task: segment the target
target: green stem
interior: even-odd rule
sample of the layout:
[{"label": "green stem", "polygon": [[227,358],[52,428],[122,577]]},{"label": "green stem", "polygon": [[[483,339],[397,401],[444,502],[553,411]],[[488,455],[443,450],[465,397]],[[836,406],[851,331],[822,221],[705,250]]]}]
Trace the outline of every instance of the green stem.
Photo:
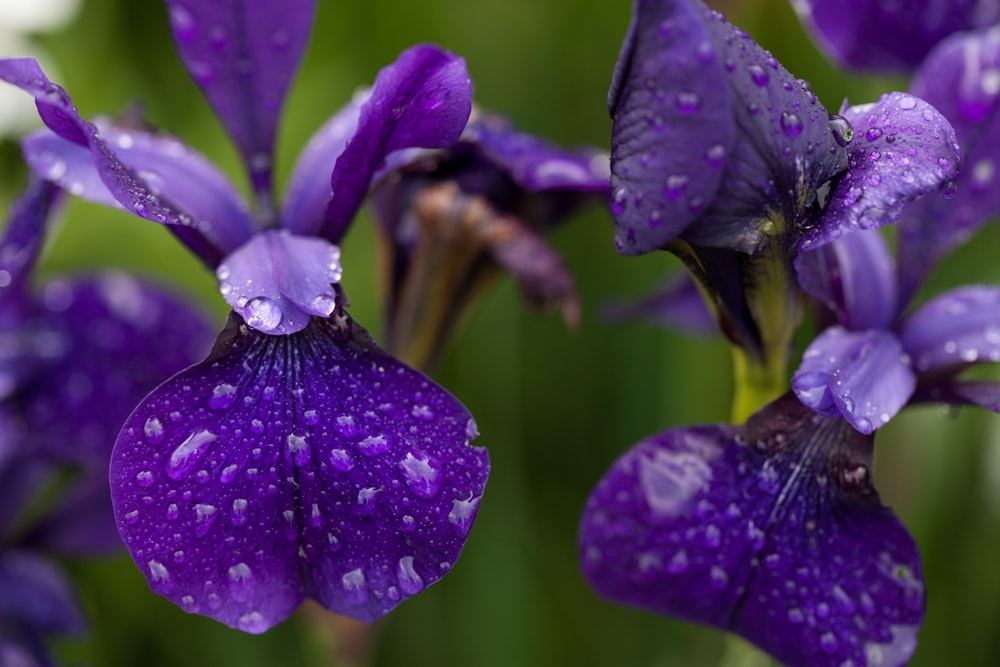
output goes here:
[{"label": "green stem", "polygon": [[731,417],[733,423],[743,423],[755,412],[781,395],[786,391],[786,356],[784,350],[778,351],[770,350],[766,358],[762,360],[746,354],[744,350],[733,345],[734,389]]}]

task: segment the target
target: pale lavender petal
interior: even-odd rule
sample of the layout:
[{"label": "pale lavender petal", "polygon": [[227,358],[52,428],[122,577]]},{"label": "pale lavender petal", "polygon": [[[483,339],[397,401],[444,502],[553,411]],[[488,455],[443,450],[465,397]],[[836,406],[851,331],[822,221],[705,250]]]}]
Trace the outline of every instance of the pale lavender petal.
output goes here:
[{"label": "pale lavender petal", "polygon": [[340,249],[322,238],[296,236],[285,230],[269,230],[256,235],[247,243],[226,257],[217,269],[221,292],[228,303],[243,317],[247,324],[261,332],[278,335],[295,333],[305,328],[312,316],[329,317],[333,311],[337,299],[333,285],[339,283],[341,276]]},{"label": "pale lavender petal", "polygon": [[[190,214],[179,209],[165,197],[160,196],[137,174],[120,160],[110,146],[99,137],[95,126],[83,120],[67,94],[61,87],[49,81],[35,60],[31,58],[0,59],[0,79],[17,86],[34,96],[40,114],[48,127],[69,143],[87,147],[100,178],[116,200],[127,210],[143,218],[166,225],[197,255],[210,266],[215,266],[229,244],[226,228],[214,229],[209,221],[192,218]],[[39,175],[50,178],[51,167]],[[78,156],[70,154],[66,158],[78,160]]]},{"label": "pale lavender petal", "polygon": [[120,436],[111,461],[112,496],[123,539],[153,589],[191,613],[201,613],[248,632],[260,633],[284,619],[308,596],[336,612],[371,622],[443,576],[458,558],[481,499],[489,466],[485,449],[466,446],[478,433],[470,415],[456,399],[426,378],[375,348],[366,334],[341,310],[330,319],[313,319],[307,329],[289,336],[270,336],[253,331],[233,316],[210,357],[157,388],[131,415]]},{"label": "pale lavender petal", "polygon": [[457,141],[471,113],[471,84],[463,59],[431,45],[418,45],[403,52],[394,63],[380,71],[369,98],[362,106],[356,132],[336,162],[331,181],[333,194],[321,235],[336,244],[343,236],[367,193],[372,179],[390,152],[411,147],[445,148]]},{"label": "pale lavender petal", "polygon": [[833,313],[837,324],[856,331],[872,328],[888,330],[898,314],[895,262],[879,232],[874,230],[860,230],[848,234],[815,250],[799,254],[794,260],[799,284],[805,292],[817,299]]},{"label": "pale lavender petal", "polygon": [[853,140],[848,144],[849,162],[848,169],[837,183],[817,224],[802,235],[798,242],[800,252],[815,248],[856,229],[873,229],[896,221],[905,206],[921,195],[939,196],[933,191],[951,186],[958,173],[959,148],[953,128],[944,116],[923,100],[909,93],[886,93],[875,103],[845,108],[841,113],[853,126]]},{"label": "pale lavender petal", "polygon": [[885,424],[905,405],[912,395],[916,384],[916,378],[910,367],[910,359],[897,338],[891,332],[876,330],[854,332],[835,326],[825,330],[806,348],[802,363],[795,373],[792,382],[793,391],[803,403],[820,414],[832,416],[838,413],[862,433],[869,433]]},{"label": "pale lavender petal", "polygon": [[926,197],[907,209],[905,222],[901,225],[898,250],[900,279],[903,294],[907,299],[916,290],[930,269],[1000,211],[1000,190],[997,179],[998,161],[995,148],[1000,139],[1000,29],[994,28],[952,36],[934,50],[918,71],[911,86],[912,93],[924,98],[946,116],[954,127],[963,153],[961,171],[956,182],[956,196],[947,202],[935,197]]},{"label": "pale lavender petal", "polygon": [[318,236],[326,218],[327,208],[332,198],[331,176],[338,158],[344,150],[348,142],[356,133],[362,105],[370,98],[371,90],[356,93],[351,102],[329,119],[311,138],[299,156],[289,182],[282,210],[282,227],[298,235],[307,236]]},{"label": "pale lavender petal", "polygon": [[916,370],[921,374],[952,373],[977,362],[1000,361],[1000,286],[965,286],[942,294],[918,309],[904,320],[899,335],[905,350],[913,359]]},{"label": "pale lavender petal", "polygon": [[200,87],[241,153],[264,216],[272,213],[272,167],[274,142],[281,111],[288,88],[305,51],[315,11],[315,0],[235,0],[231,2],[206,2],[198,0],[165,0],[169,13],[174,40],[182,60],[194,80]]},{"label": "pale lavender petal", "polygon": [[997,21],[998,3],[994,0],[908,0],[904,2],[887,2],[880,0],[792,0],[793,5],[804,23],[811,31],[827,55],[841,66],[864,70],[906,73],[916,68],[935,45],[951,33],[989,25]]},{"label": "pale lavender petal", "polygon": [[915,650],[916,634],[924,616],[925,594],[917,546],[894,514],[881,503],[871,481],[873,438],[854,431],[842,420],[815,416],[788,394],[756,414],[745,427],[707,426],[676,429],[652,436],[629,451],[606,474],[588,500],[580,527],[580,553],[584,574],[596,591],[612,600],[736,632],[790,667],[837,667],[870,664],[874,654],[885,667],[903,666]]},{"label": "pale lavender petal", "polygon": [[613,321],[645,320],[670,329],[678,329],[697,336],[716,335],[720,333],[718,325],[703,296],[696,283],[686,271],[672,276],[657,289],[645,297],[633,300],[617,299],[606,304],[602,312],[606,318]]}]

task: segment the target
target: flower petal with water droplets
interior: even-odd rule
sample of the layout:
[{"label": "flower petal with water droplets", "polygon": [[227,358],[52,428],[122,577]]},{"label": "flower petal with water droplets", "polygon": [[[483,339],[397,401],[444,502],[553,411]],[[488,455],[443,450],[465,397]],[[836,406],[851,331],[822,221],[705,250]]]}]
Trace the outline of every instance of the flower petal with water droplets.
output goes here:
[{"label": "flower petal with water droplets", "polygon": [[965,286],[944,293],[917,309],[903,321],[900,336],[904,348],[913,359],[915,368],[919,374],[953,373],[975,363],[1000,361],[1000,286]]}]

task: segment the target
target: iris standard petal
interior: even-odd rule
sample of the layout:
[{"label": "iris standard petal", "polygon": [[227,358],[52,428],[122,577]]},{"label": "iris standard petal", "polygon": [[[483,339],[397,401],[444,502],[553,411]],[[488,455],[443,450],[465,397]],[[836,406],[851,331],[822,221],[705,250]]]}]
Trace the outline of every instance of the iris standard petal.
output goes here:
[{"label": "iris standard petal", "polygon": [[706,426],[667,430],[640,443],[617,461],[590,496],[581,522],[580,551],[584,574],[596,591],[613,600],[736,632],[790,667],[835,667],[877,664],[895,667],[905,664],[916,647],[915,635],[924,615],[925,596],[917,547],[895,515],[882,505],[871,482],[873,441],[839,419],[817,416],[788,393],[753,416],[744,427]]},{"label": "iris standard petal", "polygon": [[913,359],[916,370],[922,374],[953,372],[974,363],[986,361],[1000,361],[1000,286],[965,286],[944,293],[919,308],[902,322],[900,337],[905,350]]},{"label": "iris standard petal", "polygon": [[253,329],[275,335],[295,333],[305,328],[312,316],[327,317],[333,312],[336,301],[334,286],[341,280],[340,248],[321,238],[296,236],[285,230],[268,230],[255,235],[250,241],[226,257],[217,269],[221,292],[226,300]]},{"label": "iris standard petal", "polygon": [[431,45],[414,46],[403,52],[396,61],[379,72],[369,98],[362,106],[356,132],[336,162],[331,178],[333,197],[320,235],[335,243],[339,242],[365,197],[372,179],[390,152],[408,147],[443,148],[452,145],[459,137],[470,115],[472,90],[464,59]]},{"label": "iris standard petal", "polygon": [[903,295],[908,298],[915,292],[930,269],[1000,211],[1000,189],[997,185],[998,162],[994,150],[1000,137],[1000,27],[952,36],[931,53],[918,71],[911,86],[912,93],[924,98],[942,112],[954,126],[962,151],[962,168],[956,181],[956,196],[948,202],[928,196],[909,207],[900,230],[898,248],[900,281]]},{"label": "iris standard petal", "polygon": [[[48,80],[36,61],[32,58],[0,59],[0,79],[19,87],[34,96],[40,115],[50,129],[68,142],[87,147],[100,178],[116,200],[127,210],[143,218],[166,225],[198,256],[208,265],[215,266],[230,242],[226,235],[227,228],[215,230],[209,221],[192,218],[190,214],[179,209],[165,197],[158,196],[144,180],[119,159],[112,148],[100,137],[94,125],[84,121],[68,96],[62,88]],[[40,175],[46,178],[59,172],[57,160],[50,162]],[[68,154],[76,159],[75,153]]]},{"label": "iris standard petal", "polygon": [[795,373],[792,382],[795,393],[803,403],[821,414],[833,416],[837,411],[860,432],[869,433],[887,423],[907,402],[912,395],[916,384],[916,378],[910,366],[910,359],[893,333],[881,330],[849,331],[835,325],[823,331],[804,352],[802,363]]},{"label": "iris standard petal", "polygon": [[875,103],[844,108],[842,115],[853,125],[854,137],[848,146],[849,166],[834,188],[818,223],[801,236],[798,245],[800,252],[815,248],[856,229],[873,229],[896,221],[905,206],[920,196],[951,185],[958,173],[960,151],[954,130],[946,118],[926,102],[910,94],[894,92],[885,94]]},{"label": "iris standard petal", "polygon": [[175,43],[181,58],[192,77],[202,90],[241,153],[262,212],[266,215],[272,212],[272,164],[275,135],[286,93],[305,50],[315,11],[315,0],[238,0],[223,3],[194,0],[165,0]]},{"label": "iris standard petal", "polygon": [[484,490],[488,468],[486,450],[466,445],[477,433],[470,414],[446,391],[376,348],[364,332],[340,310],[332,319],[313,319],[308,328],[291,336],[269,336],[252,331],[233,316],[210,357],[162,385],[137,408],[123,429],[111,460],[112,495],[123,538],[152,588],[186,609],[256,634],[285,619],[306,596],[337,612],[371,622],[444,575],[459,556]]},{"label": "iris standard petal", "polygon": [[613,121],[611,156],[612,210],[616,223],[615,246],[622,254],[640,254],[660,248],[684,231],[716,195],[729,154],[736,140],[736,124],[732,116],[733,101],[721,58],[706,23],[712,19],[701,2],[665,2],[661,0],[636,0],[631,26],[616,67],[608,105]]},{"label": "iris standard petal", "polygon": [[803,22],[811,31],[827,55],[842,66],[863,70],[906,73],[916,68],[935,45],[951,33],[989,25],[997,20],[999,4],[994,0],[910,0],[904,4],[871,0],[791,0],[793,5]]},{"label": "iris standard petal", "polygon": [[848,234],[816,250],[799,254],[794,260],[799,284],[803,290],[818,300],[834,314],[837,323],[857,332],[866,329],[889,329],[898,314],[895,262],[879,232],[874,230],[860,230]]}]

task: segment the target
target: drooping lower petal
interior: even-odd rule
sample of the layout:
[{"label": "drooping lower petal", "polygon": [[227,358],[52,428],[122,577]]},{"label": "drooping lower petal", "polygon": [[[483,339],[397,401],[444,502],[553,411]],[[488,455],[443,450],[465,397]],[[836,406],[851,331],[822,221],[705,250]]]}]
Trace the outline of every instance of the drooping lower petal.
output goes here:
[{"label": "drooping lower petal", "polygon": [[899,338],[907,352],[913,359],[915,368],[920,374],[950,373],[977,362],[1000,361],[1000,286],[965,286],[942,294],[919,308],[903,321]]},{"label": "drooping lower petal", "polygon": [[893,513],[881,504],[871,482],[872,437],[858,433],[842,420],[815,415],[788,394],[766,407],[742,427],[708,426],[677,429],[654,435],[629,451],[614,465],[589,498],[580,528],[580,555],[585,576],[598,592],[613,600],[733,631],[765,650],[790,667],[901,666],[912,656],[924,611],[925,597],[917,546]]},{"label": "drooping lower petal", "polygon": [[857,332],[834,326],[823,331],[804,352],[802,363],[793,375],[792,386],[796,395],[806,405],[821,414],[829,416],[840,415],[862,433],[869,433],[887,423],[907,402],[913,393],[916,383],[909,356],[905,354],[899,340],[891,332],[873,329]]},{"label": "drooping lower petal", "polygon": [[286,618],[306,596],[336,612],[371,622],[443,576],[459,556],[480,502],[489,468],[486,450],[466,445],[477,433],[470,414],[449,393],[381,351],[342,310],[328,320],[314,318],[307,329],[285,337],[256,333],[233,315],[210,357],[162,385],[139,406],[124,426],[112,458],[112,491],[116,515],[125,542],[153,589],[192,613],[200,613],[251,633],[261,632]]},{"label": "drooping lower petal", "polygon": [[818,222],[798,239],[798,250],[803,251],[813,249],[856,229],[873,229],[895,222],[905,206],[920,196],[951,185],[958,173],[960,151],[954,130],[946,118],[927,102],[911,94],[894,92],[885,94],[875,103],[844,108],[841,113],[853,126],[854,136],[848,147],[849,162],[847,170],[836,184]]}]

